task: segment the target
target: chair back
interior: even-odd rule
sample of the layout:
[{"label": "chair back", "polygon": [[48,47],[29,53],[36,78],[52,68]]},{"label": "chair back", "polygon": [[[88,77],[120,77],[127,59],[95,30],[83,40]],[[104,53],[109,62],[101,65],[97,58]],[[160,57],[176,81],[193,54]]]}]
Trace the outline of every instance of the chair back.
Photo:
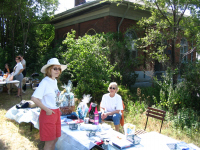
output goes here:
[{"label": "chair back", "polygon": [[148,119],[148,117],[150,117],[158,119],[162,121],[160,129],[160,134],[161,132],[161,130],[163,122],[165,119],[164,120],[166,113],[167,112],[159,109],[158,109],[150,107],[148,107],[146,113],[147,118],[145,127],[144,131],[145,130],[147,125]]}]

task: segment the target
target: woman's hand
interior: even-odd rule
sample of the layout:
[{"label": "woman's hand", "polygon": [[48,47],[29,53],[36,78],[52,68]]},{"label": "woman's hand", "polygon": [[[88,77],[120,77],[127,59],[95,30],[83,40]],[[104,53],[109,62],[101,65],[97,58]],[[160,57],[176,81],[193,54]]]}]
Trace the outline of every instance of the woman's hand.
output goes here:
[{"label": "woman's hand", "polygon": [[12,81],[13,80],[13,76],[12,74],[9,78],[9,81]]},{"label": "woman's hand", "polygon": [[103,121],[106,117],[107,119],[108,114],[106,113],[102,113],[101,116],[101,117]]},{"label": "woman's hand", "polygon": [[49,109],[46,111],[46,115],[51,115],[56,113],[52,110],[50,109]]}]

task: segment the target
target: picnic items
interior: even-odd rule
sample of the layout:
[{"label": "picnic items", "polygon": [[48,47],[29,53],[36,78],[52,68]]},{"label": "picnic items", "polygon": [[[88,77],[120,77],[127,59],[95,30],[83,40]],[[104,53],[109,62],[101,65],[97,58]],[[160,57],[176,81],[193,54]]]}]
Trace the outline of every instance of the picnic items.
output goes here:
[{"label": "picnic items", "polygon": [[168,143],[167,145],[169,148],[169,150],[197,150],[191,147],[191,146],[184,142],[179,142],[177,143]]},{"label": "picnic items", "polygon": [[[95,120],[96,122],[96,123],[98,126],[97,121],[97,117],[98,113],[97,108],[97,104],[96,103],[92,103],[90,104],[89,113],[89,123],[91,123],[95,124]],[[95,116],[96,116],[96,117],[95,118]],[[99,119],[99,118],[98,117],[98,119]]]},{"label": "picnic items", "polygon": [[71,91],[70,93],[72,86],[72,82],[69,80],[67,85],[64,84],[64,89],[61,93],[57,93],[56,104],[59,108],[60,106],[60,110],[62,114],[60,115],[64,115],[71,114],[74,110],[75,108],[74,95]]},{"label": "picnic items", "polygon": [[73,124],[69,124],[69,129],[72,130],[77,130],[78,126],[78,124],[74,123]]},{"label": "picnic items", "polygon": [[16,108],[18,109],[27,108],[32,108],[36,107],[36,104],[32,101],[30,100],[26,101],[28,100],[23,100],[18,104],[16,104]]},{"label": "picnic items", "polygon": [[126,136],[129,135],[134,135],[135,133],[135,125],[128,123],[127,122],[124,126],[124,131]]},{"label": "picnic items", "polygon": [[91,98],[89,94],[87,95],[84,94],[83,97],[82,102],[80,102],[77,108],[78,116],[78,118],[84,120],[84,118],[87,116],[88,110],[87,102],[88,104],[89,102],[92,97]]},{"label": "picnic items", "polygon": [[80,130],[85,131],[101,131],[101,126],[100,125],[86,124],[81,124],[80,126]]},{"label": "picnic items", "polygon": [[141,138],[136,135],[135,134],[135,125],[128,123],[127,122],[124,126],[124,130],[125,134],[127,140],[129,141],[134,145],[140,144]]}]

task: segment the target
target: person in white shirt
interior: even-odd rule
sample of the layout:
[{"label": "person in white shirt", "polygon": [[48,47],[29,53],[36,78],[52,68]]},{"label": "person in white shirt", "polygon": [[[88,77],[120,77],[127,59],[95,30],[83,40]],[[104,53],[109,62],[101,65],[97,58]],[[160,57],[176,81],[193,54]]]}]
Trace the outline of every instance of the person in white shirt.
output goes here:
[{"label": "person in white shirt", "polygon": [[55,145],[58,139],[61,135],[61,122],[60,117],[61,113],[58,106],[56,105],[56,101],[59,96],[60,92],[57,85],[57,80],[56,80],[62,72],[62,71],[66,69],[68,67],[65,65],[61,65],[58,60],[57,58],[53,58],[49,60],[48,61],[46,65],[45,65],[41,68],[41,72],[44,73],[45,77],[39,84],[32,96],[31,99],[35,104],[41,108],[41,110],[39,118],[39,125],[40,139],[41,141],[45,141],[44,150],[53,150],[55,149]]},{"label": "person in white shirt", "polygon": [[[21,59],[21,62],[23,66],[23,72],[22,73],[25,78],[26,76],[26,62],[24,58],[23,59],[23,55],[19,55]],[[24,84],[22,88],[22,92],[25,93],[26,89],[26,84]]]},{"label": "person in white shirt", "polygon": [[18,88],[17,98],[18,97],[20,97],[22,92],[22,81],[23,77],[22,70],[23,72],[23,67],[21,63],[20,56],[16,56],[15,60],[17,64],[15,66],[12,73],[10,74],[12,75],[11,79],[14,78],[12,79],[20,81]]},{"label": "person in white shirt", "polygon": [[104,120],[113,120],[115,126],[115,130],[118,131],[119,131],[119,128],[121,116],[121,110],[123,110],[122,98],[121,97],[118,93],[117,95],[118,90],[118,86],[116,82],[111,82],[109,85],[108,89],[109,93],[103,95],[102,100],[100,106],[100,111],[102,112],[98,114],[100,114],[99,119],[100,117],[99,121],[101,124],[101,119]]}]

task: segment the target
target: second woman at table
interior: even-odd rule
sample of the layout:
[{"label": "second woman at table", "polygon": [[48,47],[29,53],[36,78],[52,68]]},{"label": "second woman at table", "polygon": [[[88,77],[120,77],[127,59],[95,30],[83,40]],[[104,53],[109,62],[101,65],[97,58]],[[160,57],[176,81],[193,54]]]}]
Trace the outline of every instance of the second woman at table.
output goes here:
[{"label": "second woman at table", "polygon": [[117,95],[118,90],[118,86],[116,82],[111,82],[109,85],[108,89],[109,93],[103,95],[102,100],[100,106],[101,113],[99,115],[99,121],[101,124],[101,119],[104,120],[113,120],[115,126],[115,130],[118,131],[119,131],[120,120],[122,116],[121,110],[123,110],[122,98],[121,97],[118,93]]},{"label": "second woman at table", "polygon": [[32,96],[31,100],[38,106],[42,109],[41,110],[39,118],[39,125],[40,139],[41,141],[45,141],[44,150],[53,150],[55,149],[55,145],[58,139],[61,135],[61,127],[60,112],[59,108],[56,104],[56,99],[60,93],[58,89],[57,82],[56,78],[62,73],[62,71],[66,69],[68,67],[65,65],[61,65],[58,60],[57,58],[53,58],[49,60],[48,60],[47,64],[42,67],[41,72],[44,73],[45,77],[39,84]]},{"label": "second woman at table", "polygon": [[22,92],[22,81],[23,77],[22,70],[23,72],[23,67],[21,63],[20,56],[16,56],[15,60],[17,64],[15,66],[12,73],[12,77],[10,78],[14,78],[12,79],[20,81],[18,86],[18,90],[17,97],[21,97],[20,96]]}]

